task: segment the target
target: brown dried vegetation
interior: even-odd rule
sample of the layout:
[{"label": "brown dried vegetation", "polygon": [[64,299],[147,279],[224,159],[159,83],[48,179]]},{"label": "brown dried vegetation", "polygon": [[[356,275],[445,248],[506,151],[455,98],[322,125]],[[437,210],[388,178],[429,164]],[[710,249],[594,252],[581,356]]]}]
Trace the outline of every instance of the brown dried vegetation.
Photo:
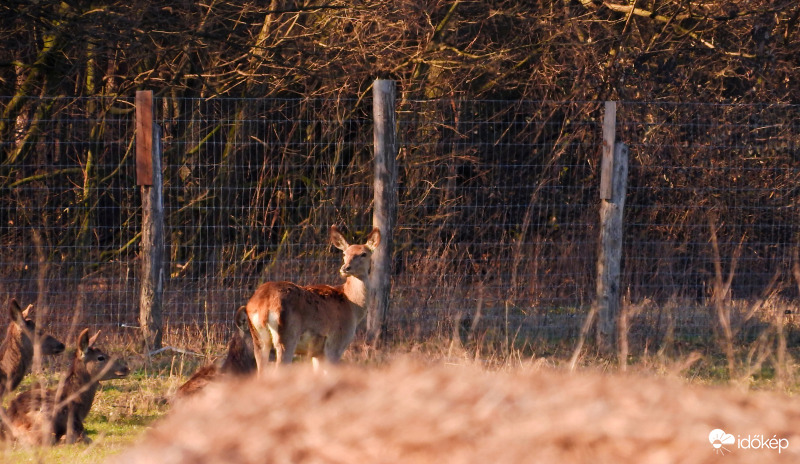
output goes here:
[{"label": "brown dried vegetation", "polygon": [[797,69],[798,19],[800,12],[795,1],[636,2],[548,1],[543,2],[407,0],[301,2],[292,0],[198,3],[123,2],[117,0],[93,4],[46,2],[19,2],[8,5],[0,23],[4,46],[0,50],[0,62],[14,63],[0,71],[0,95],[126,95],[138,88],[153,88],[164,94],[202,97],[253,95],[264,96],[355,97],[364,92],[376,76],[397,79],[410,98],[449,96],[485,98],[658,100],[665,97],[709,101],[729,100],[797,102],[798,91],[792,80]]},{"label": "brown dried vegetation", "polygon": [[210,383],[219,380],[223,375],[243,376],[257,371],[250,325],[244,305],[235,312],[235,321],[236,329],[229,340],[226,350],[226,356],[220,367],[213,363],[200,367],[186,382],[179,387],[176,393],[176,399],[184,398],[195,395],[201,391]]},{"label": "brown dried vegetation", "polygon": [[[796,462],[800,454],[800,405],[791,398],[775,393],[752,393],[690,385],[676,379],[612,375],[586,371],[571,374],[550,369],[524,368],[509,372],[490,372],[473,367],[432,365],[398,361],[388,367],[369,370],[353,368],[334,369],[326,376],[313,375],[306,366],[266,374],[263,378],[212,386],[198,401],[175,408],[139,445],[112,461],[119,464],[172,463],[353,462],[476,463],[582,462],[719,463],[765,462],[770,461]],[[720,428],[736,436],[758,435],[788,439],[788,449],[741,449],[727,444],[723,459],[708,441],[710,431]]]}]

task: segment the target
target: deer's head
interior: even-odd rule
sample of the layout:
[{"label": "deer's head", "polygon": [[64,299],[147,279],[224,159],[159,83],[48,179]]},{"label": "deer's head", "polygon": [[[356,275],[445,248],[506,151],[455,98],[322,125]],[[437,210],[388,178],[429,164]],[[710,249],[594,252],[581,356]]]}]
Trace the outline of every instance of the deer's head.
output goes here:
[{"label": "deer's head", "polygon": [[94,379],[103,380],[116,379],[126,377],[130,371],[128,367],[124,361],[111,357],[95,346],[96,341],[100,333],[99,331],[93,336],[89,338],[89,328],[82,330],[78,338],[78,345],[76,353],[76,357],[84,363],[88,372]]},{"label": "deer's head", "polygon": [[374,228],[367,238],[365,244],[349,244],[339,231],[336,226],[332,226],[330,233],[331,243],[337,248],[343,251],[344,255],[343,260],[343,264],[340,269],[340,274],[345,277],[352,276],[361,280],[366,280],[369,274],[371,267],[371,259],[373,251],[379,246],[381,239],[381,235],[378,228]]},{"label": "deer's head", "polygon": [[33,305],[29,305],[25,310],[22,310],[16,299],[12,299],[9,308],[11,320],[19,331],[22,344],[32,351],[35,341],[41,344],[42,355],[52,355],[59,354],[64,351],[65,345],[54,337],[44,332],[44,330],[36,328],[36,324],[32,316],[32,311]]}]

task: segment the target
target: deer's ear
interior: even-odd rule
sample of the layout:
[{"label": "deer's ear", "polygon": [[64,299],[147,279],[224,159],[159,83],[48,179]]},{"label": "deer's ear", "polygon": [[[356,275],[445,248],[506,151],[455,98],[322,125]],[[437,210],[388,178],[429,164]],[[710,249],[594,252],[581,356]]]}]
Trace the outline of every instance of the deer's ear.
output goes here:
[{"label": "deer's ear", "polygon": [[21,309],[16,299],[12,298],[9,304],[9,314],[11,321],[16,322],[21,316]]},{"label": "deer's ear", "polygon": [[16,324],[21,326],[25,324],[25,320],[30,309],[31,309],[32,305],[31,305],[23,311],[16,300],[17,299],[12,298],[9,307],[9,312],[11,320]]},{"label": "deer's ear", "polygon": [[381,233],[379,228],[375,227],[372,231],[367,238],[365,245],[369,250],[374,251],[379,245],[381,241]]},{"label": "deer's ear", "polygon": [[82,330],[78,338],[78,343],[77,347],[78,351],[82,354],[86,352],[90,346],[89,333],[89,329],[87,328]]},{"label": "deer's ear", "polygon": [[22,311],[22,317],[26,319],[31,317],[32,315],[33,308],[33,304],[29,304],[26,308],[26,309]]},{"label": "deer's ear", "polygon": [[89,340],[88,342],[88,346],[90,346],[90,347],[94,345],[99,337],[101,332],[99,329]]},{"label": "deer's ear", "polygon": [[330,239],[332,244],[337,248],[344,251],[349,247],[349,244],[339,231],[337,227],[333,224],[330,231]]}]

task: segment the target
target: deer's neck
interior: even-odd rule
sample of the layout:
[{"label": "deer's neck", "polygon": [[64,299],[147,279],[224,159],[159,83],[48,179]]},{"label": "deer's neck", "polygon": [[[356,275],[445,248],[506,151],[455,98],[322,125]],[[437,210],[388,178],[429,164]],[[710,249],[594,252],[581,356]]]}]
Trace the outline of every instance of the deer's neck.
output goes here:
[{"label": "deer's neck", "polygon": [[88,412],[99,386],[99,381],[93,378],[86,368],[84,363],[76,359],[73,363],[72,367],[65,381],[65,385],[61,393],[59,401],[63,401],[71,397],[73,398],[67,402],[74,404],[79,405],[77,413],[85,417],[84,409]]},{"label": "deer's neck", "polygon": [[19,385],[25,375],[31,366],[33,355],[33,346],[27,337],[24,337],[19,328],[12,323],[7,332],[6,337],[0,349],[0,367],[5,373],[12,389]]},{"label": "deer's neck", "polygon": [[367,283],[358,278],[353,276],[348,276],[342,287],[342,289],[345,295],[358,314],[359,320],[365,316],[369,293]]}]

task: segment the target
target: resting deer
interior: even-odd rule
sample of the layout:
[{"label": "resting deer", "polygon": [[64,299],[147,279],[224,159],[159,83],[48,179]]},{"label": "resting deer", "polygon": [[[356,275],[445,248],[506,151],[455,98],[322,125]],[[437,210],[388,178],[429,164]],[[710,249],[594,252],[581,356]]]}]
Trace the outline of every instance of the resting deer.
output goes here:
[{"label": "resting deer", "polygon": [[306,345],[315,365],[320,357],[331,363],[337,363],[354,337],[357,325],[365,315],[368,295],[368,285],[372,253],[379,245],[381,238],[380,229],[374,228],[363,245],[350,245],[336,227],[331,226],[330,238],[333,245],[344,252],[343,263],[339,272],[346,279],[343,285],[336,286],[320,285],[300,286],[290,282],[268,282],[259,286],[247,304],[247,313],[253,328],[257,367],[262,372],[269,360],[270,351],[274,346],[277,364],[290,364],[296,349],[301,342]]},{"label": "resting deer", "polygon": [[57,389],[34,388],[18,395],[9,405],[8,414],[13,434],[32,443],[56,443],[64,436],[67,443],[74,443],[79,440],[89,443],[90,439],[86,436],[83,423],[91,408],[100,381],[126,377],[130,371],[123,361],[111,358],[95,345],[99,332],[90,338],[88,328],[79,333],[77,348],[68,374],[59,384]]},{"label": "resting deer", "polygon": [[250,374],[256,370],[256,362],[254,353],[253,340],[250,328],[250,322],[247,315],[246,307],[242,306],[236,311],[234,321],[237,329],[232,335],[227,346],[227,356],[220,367],[213,363],[199,368],[188,381],[179,387],[176,393],[176,399],[186,398],[200,391],[209,383],[215,380],[222,375],[228,375],[237,376]]},{"label": "resting deer", "polygon": [[63,352],[65,348],[64,344],[49,334],[44,334],[42,330],[37,330],[34,322],[31,317],[32,304],[23,311],[16,300],[12,299],[9,306],[10,317],[11,321],[8,327],[5,338],[0,346],[0,399],[7,392],[14,390],[30,370],[34,355],[34,343],[40,344],[42,355],[54,355]]}]

